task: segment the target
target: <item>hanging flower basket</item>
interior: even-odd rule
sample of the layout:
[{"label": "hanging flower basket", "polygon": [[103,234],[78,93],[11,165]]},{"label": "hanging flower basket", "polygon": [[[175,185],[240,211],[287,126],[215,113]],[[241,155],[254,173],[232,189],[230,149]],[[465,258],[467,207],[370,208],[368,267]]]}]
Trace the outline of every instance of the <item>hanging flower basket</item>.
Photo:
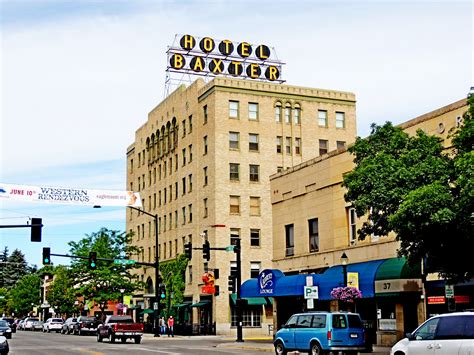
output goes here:
[{"label": "hanging flower basket", "polygon": [[331,292],[331,298],[334,299],[340,300],[346,302],[353,302],[355,299],[362,298],[362,294],[361,291],[354,287],[336,287],[338,288],[334,288]]}]

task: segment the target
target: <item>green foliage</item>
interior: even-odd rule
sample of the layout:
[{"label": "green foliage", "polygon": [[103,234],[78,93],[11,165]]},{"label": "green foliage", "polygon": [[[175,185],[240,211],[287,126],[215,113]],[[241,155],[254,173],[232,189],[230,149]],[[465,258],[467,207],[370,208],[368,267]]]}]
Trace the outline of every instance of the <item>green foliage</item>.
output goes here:
[{"label": "green foliage", "polygon": [[446,154],[439,138],[427,135],[421,129],[413,138],[389,122],[382,126],[372,125],[371,135],[365,139],[358,138],[355,144],[348,149],[355,157],[356,168],[344,176],[344,185],[347,189],[345,200],[352,203],[358,216],[366,215],[368,219],[358,232],[360,240],[372,234],[382,236],[394,231],[401,243],[399,253],[407,257],[410,262],[419,263],[423,257],[427,257],[431,268],[440,272],[443,276],[456,280],[463,280],[474,276],[474,267],[470,260],[470,253],[474,246],[473,234],[474,168],[472,109],[473,100],[469,100],[471,104],[470,111],[464,117],[464,125],[453,134],[453,143],[457,154]]},{"label": "green foliage", "polygon": [[10,315],[12,311],[11,308],[11,298],[9,290],[3,287],[1,288],[0,289],[0,315],[4,314],[9,315]]},{"label": "green foliage", "polygon": [[12,310],[16,313],[14,314],[20,316],[24,316],[28,314],[28,312],[32,310],[33,306],[39,306],[41,301],[40,292],[40,287],[41,281],[39,277],[35,274],[30,274],[22,277],[10,291],[11,301],[12,299],[11,306]]},{"label": "green foliage", "polygon": [[[185,273],[188,262],[188,259],[181,253],[176,259],[160,263],[160,274],[163,275],[163,282],[166,286],[166,296],[167,312],[167,316],[172,315],[176,316],[173,312],[174,308],[172,306],[183,302],[184,297],[185,283]],[[174,296],[171,299],[171,294]]]},{"label": "green foliage", "polygon": [[[3,286],[9,289],[15,286],[18,281],[24,276],[32,272],[34,269],[29,268],[24,255],[20,250],[16,249],[6,258],[6,262],[1,265],[5,265],[3,269],[2,276]],[[7,250],[4,250],[4,253],[7,253]],[[3,259],[5,256],[2,256]]]},{"label": "green foliage", "polygon": [[123,289],[125,294],[130,294],[144,287],[143,283],[139,281],[137,276],[132,274],[131,270],[140,266],[133,264],[117,266],[111,262],[99,260],[102,258],[112,259],[121,258],[126,258],[137,254],[141,249],[132,245],[131,241],[132,235],[102,228],[99,232],[88,235],[78,242],[70,242],[70,253],[75,256],[82,256],[87,258],[91,250],[97,252],[98,263],[96,270],[89,270],[87,266],[87,259],[74,259],[71,265],[72,271],[75,277],[74,282],[77,287],[77,293],[84,298],[84,301],[92,301],[104,312],[108,302],[112,300],[119,300],[122,294],[119,290]]},{"label": "green foliage", "polygon": [[61,314],[67,316],[78,311],[77,307],[74,304],[76,300],[76,291],[73,284],[74,276],[65,266],[59,266],[54,269],[54,281],[49,287],[47,294],[47,301],[55,311],[57,314]]}]

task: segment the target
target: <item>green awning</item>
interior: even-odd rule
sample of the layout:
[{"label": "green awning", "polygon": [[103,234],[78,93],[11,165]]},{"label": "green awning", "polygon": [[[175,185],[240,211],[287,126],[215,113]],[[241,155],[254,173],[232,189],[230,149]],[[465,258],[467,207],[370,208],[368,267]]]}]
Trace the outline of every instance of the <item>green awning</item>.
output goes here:
[{"label": "green awning", "polygon": [[193,304],[189,302],[186,303],[183,303],[174,305],[171,307],[178,308],[189,307]]},{"label": "green awning", "polygon": [[[246,298],[243,298],[248,301],[248,305],[251,306],[258,306],[270,304],[273,304],[273,299],[270,297],[250,297]],[[235,305],[237,297],[237,295],[235,294],[231,294],[231,299],[234,305]],[[267,301],[266,299],[268,299],[268,303]]]},{"label": "green awning", "polygon": [[200,301],[192,304],[191,307],[204,307],[209,305],[210,303],[210,301],[208,300],[203,300],[205,301]]},{"label": "green awning", "polygon": [[405,258],[391,258],[384,261],[377,270],[374,280],[375,292],[376,296],[396,296],[403,292],[420,292],[421,288],[421,268],[420,264],[414,266],[410,266]]},{"label": "green awning", "polygon": [[153,314],[154,312],[154,310],[150,309],[145,309],[141,312],[139,313],[142,314]]}]

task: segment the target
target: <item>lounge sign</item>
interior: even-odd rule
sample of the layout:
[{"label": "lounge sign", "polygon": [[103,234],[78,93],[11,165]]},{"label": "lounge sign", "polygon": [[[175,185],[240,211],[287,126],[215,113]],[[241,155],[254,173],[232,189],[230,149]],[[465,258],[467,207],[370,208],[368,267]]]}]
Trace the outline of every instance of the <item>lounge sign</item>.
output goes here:
[{"label": "lounge sign", "polygon": [[199,38],[186,34],[179,39],[179,46],[173,46],[168,50],[169,70],[174,71],[181,71],[189,74],[202,75],[226,75],[236,77],[244,77],[255,79],[282,82],[281,78],[281,67],[283,63],[275,59],[271,49],[266,45],[262,44],[258,45],[253,45],[246,42],[235,43],[229,40],[218,40],[208,37]]}]

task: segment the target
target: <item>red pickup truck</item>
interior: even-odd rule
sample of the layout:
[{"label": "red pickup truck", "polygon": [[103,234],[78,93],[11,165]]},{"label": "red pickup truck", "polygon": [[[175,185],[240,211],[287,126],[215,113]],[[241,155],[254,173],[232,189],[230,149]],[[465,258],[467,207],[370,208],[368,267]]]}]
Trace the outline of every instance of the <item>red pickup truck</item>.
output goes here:
[{"label": "red pickup truck", "polygon": [[143,335],[144,329],[144,325],[141,323],[134,323],[132,317],[128,316],[113,316],[107,316],[105,322],[99,325],[97,329],[97,341],[101,343],[104,338],[108,338],[110,343],[114,343],[116,339],[120,339],[122,343],[125,343],[127,339],[134,339],[136,344],[140,344]]}]

